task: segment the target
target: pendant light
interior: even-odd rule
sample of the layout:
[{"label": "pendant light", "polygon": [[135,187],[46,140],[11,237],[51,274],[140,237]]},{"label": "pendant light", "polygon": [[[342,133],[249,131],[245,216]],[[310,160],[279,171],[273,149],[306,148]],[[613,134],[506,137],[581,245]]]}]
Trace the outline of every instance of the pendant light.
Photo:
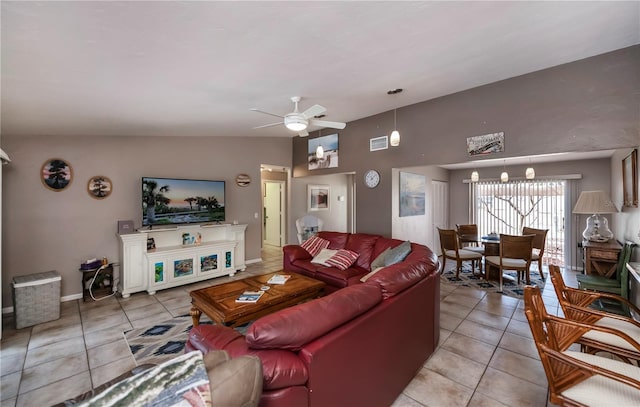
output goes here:
[{"label": "pendant light", "polygon": [[501,182],[505,183],[508,182],[509,177],[507,172],[506,171],[506,159],[503,164],[503,171],[501,174],[500,178]]},{"label": "pendant light", "polygon": [[398,146],[400,143],[400,135],[397,129],[396,112],[397,109],[394,109],[394,131],[391,133],[389,142],[391,146]]},{"label": "pendant light", "polygon": [[[390,136],[389,140],[389,144],[394,147],[399,145],[400,143],[400,134],[397,129],[397,108],[395,108],[394,111],[394,129]],[[403,89],[399,88],[391,90],[390,90],[386,93],[389,95],[394,95],[399,93],[403,91]]]},{"label": "pendant light", "polygon": [[531,159],[529,159],[529,167],[526,169],[525,174],[525,178],[529,180],[534,179],[535,177],[535,171],[531,165]]},{"label": "pendant light", "polygon": [[478,171],[474,169],[474,170],[471,174],[471,182],[478,182],[479,180],[479,175]]},{"label": "pendant light", "polygon": [[[317,159],[322,159],[324,156],[324,152],[323,148],[321,144],[319,144],[316,149],[316,150],[315,154]],[[321,130],[318,130],[319,135],[318,138],[322,137],[321,136]]]}]

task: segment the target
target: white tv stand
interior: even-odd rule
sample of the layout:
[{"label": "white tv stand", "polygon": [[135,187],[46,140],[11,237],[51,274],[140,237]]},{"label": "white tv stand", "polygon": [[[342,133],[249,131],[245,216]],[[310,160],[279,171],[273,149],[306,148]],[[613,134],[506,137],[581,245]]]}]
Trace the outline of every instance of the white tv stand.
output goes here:
[{"label": "white tv stand", "polygon": [[[120,279],[118,288],[125,299],[135,292],[146,291],[152,296],[158,290],[179,286],[226,275],[233,276],[236,271],[246,270],[245,257],[245,232],[247,225],[215,224],[202,224],[145,230],[135,233],[118,235],[120,240]],[[200,244],[182,245],[184,233],[201,237]],[[147,241],[152,237],[155,243],[155,249],[147,250]]]}]

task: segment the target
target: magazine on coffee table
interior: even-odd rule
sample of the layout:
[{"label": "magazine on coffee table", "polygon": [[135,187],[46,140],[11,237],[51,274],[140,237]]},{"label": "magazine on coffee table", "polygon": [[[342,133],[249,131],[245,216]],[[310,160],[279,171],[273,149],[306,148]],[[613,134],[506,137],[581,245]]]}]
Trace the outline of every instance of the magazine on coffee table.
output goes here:
[{"label": "magazine on coffee table", "polygon": [[271,277],[267,282],[269,284],[278,284],[280,285],[285,284],[287,280],[292,276],[288,275],[282,275],[276,274]]},{"label": "magazine on coffee table", "polygon": [[254,303],[258,301],[260,297],[264,294],[264,291],[244,291],[235,301],[235,302],[244,303]]}]

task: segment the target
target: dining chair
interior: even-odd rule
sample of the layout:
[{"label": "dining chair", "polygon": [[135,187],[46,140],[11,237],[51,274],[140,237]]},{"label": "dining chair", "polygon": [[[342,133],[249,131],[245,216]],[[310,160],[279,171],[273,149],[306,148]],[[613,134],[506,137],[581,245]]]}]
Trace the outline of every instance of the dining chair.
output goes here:
[{"label": "dining chair", "polygon": [[[501,292],[503,288],[503,270],[516,270],[518,278],[518,285],[520,282],[520,271],[525,272],[526,278],[526,283],[530,285],[530,277],[529,270],[531,262],[533,240],[535,235],[528,235],[518,236],[514,235],[500,234],[500,252],[499,256],[485,256],[485,268],[488,269],[490,265],[499,268],[499,288]],[[488,279],[488,273],[485,273]]]},{"label": "dining chair", "polygon": [[[583,290],[567,287],[564,282],[560,269],[557,265],[549,265],[549,270],[553,286],[564,315],[565,319],[600,327],[615,329],[624,333],[637,342],[640,341],[640,323],[629,316],[624,316],[601,309],[604,302],[611,304],[617,303],[620,308],[626,308],[630,312],[640,316],[640,310],[626,299],[617,295]],[[583,351],[590,353],[605,351],[614,354],[627,363],[631,363],[631,360],[640,361],[640,345],[633,345],[620,340],[617,336],[595,331],[586,331],[576,342],[582,346]]]},{"label": "dining chair", "polygon": [[472,261],[472,272],[475,276],[475,263],[478,262],[480,274],[482,274],[482,254],[468,250],[459,248],[458,236],[456,230],[450,229],[442,229],[438,228],[443,259],[442,271],[445,271],[446,259],[451,259],[456,261],[456,278],[459,278],[459,273],[461,269],[463,261]]},{"label": "dining chair", "polygon": [[466,246],[478,246],[478,229],[476,224],[456,224],[456,230],[458,234],[459,238],[459,246],[462,248],[466,248]]},{"label": "dining chair", "polygon": [[629,296],[629,275],[626,266],[631,256],[635,243],[626,241],[619,255],[616,267],[616,278],[612,279],[605,276],[589,275],[578,274],[576,277],[578,281],[579,288],[587,290],[593,290],[617,294],[627,299]]},{"label": "dining chair", "polygon": [[544,254],[546,241],[546,237],[549,229],[538,229],[527,227],[523,227],[522,235],[527,235],[531,234],[535,235],[533,241],[533,245],[532,262],[538,262],[538,271],[542,277],[543,274],[542,271],[542,262]]},{"label": "dining chair", "polygon": [[578,406],[629,405],[640,405],[640,368],[612,359],[568,349],[573,343],[573,337],[586,330],[592,330],[618,336],[621,341],[626,341],[625,335],[612,329],[591,326],[553,316],[547,314],[539,287],[526,286],[524,292],[525,314],[549,384],[549,401],[554,404]]}]

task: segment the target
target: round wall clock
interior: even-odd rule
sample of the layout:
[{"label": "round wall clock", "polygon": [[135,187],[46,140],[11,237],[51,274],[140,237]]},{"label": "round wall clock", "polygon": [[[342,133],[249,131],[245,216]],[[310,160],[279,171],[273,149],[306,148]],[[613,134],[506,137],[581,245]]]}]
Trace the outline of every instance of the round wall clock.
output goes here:
[{"label": "round wall clock", "polygon": [[380,174],[375,170],[369,170],[365,173],[364,177],[364,181],[367,187],[372,188],[374,188],[379,184],[380,180]]}]

